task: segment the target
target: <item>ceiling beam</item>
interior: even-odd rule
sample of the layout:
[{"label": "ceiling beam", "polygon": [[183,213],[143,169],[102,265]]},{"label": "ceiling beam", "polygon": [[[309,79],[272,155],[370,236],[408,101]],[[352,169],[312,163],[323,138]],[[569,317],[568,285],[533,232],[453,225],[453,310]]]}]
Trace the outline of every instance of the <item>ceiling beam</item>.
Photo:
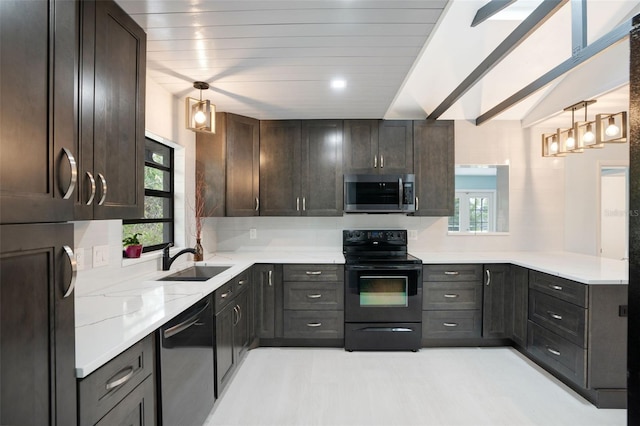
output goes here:
[{"label": "ceiling beam", "polygon": [[471,27],[475,27],[486,20],[513,3],[518,0],[491,0],[479,9],[476,13],[472,22]]},{"label": "ceiling beam", "polygon": [[427,118],[430,119],[437,119],[445,112],[472,87],[480,80],[503,59],[565,4],[569,1],[567,0],[544,0],[519,26],[484,59],[471,73],[439,106],[435,108]]},{"label": "ceiling beam", "polygon": [[587,0],[571,0],[571,12],[572,44],[572,55],[575,55],[587,46]]},{"label": "ceiling beam", "polygon": [[631,18],[602,37],[586,47],[573,56],[523,88],[483,114],[476,118],[475,124],[480,125],[525,99],[554,80],[593,57],[604,50],[628,37],[632,27]]}]

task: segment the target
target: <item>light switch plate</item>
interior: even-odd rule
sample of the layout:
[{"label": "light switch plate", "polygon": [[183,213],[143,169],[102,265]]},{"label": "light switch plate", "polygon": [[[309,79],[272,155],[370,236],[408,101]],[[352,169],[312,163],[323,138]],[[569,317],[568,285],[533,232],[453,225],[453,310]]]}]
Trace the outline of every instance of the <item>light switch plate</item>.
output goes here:
[{"label": "light switch plate", "polygon": [[418,239],[418,235],[417,230],[408,230],[408,240],[416,240]]},{"label": "light switch plate", "polygon": [[254,240],[257,239],[257,229],[255,228],[250,228],[250,239]]},{"label": "light switch plate", "polygon": [[85,252],[84,248],[76,248],[75,251],[75,258],[78,272],[85,269]]},{"label": "light switch plate", "polygon": [[107,266],[109,262],[109,245],[104,245],[100,246],[93,246],[93,266],[94,268],[103,266]]}]

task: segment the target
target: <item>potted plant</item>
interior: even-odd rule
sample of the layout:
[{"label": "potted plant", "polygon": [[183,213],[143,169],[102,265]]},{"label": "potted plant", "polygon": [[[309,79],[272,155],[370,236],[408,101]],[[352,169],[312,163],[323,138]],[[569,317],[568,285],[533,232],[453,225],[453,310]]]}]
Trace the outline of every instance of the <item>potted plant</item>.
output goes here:
[{"label": "potted plant", "polygon": [[139,240],[137,236],[142,236],[142,233],[134,233],[133,235],[127,236],[122,240],[124,249],[124,253],[125,257],[130,258],[139,258],[141,254],[143,246]]}]

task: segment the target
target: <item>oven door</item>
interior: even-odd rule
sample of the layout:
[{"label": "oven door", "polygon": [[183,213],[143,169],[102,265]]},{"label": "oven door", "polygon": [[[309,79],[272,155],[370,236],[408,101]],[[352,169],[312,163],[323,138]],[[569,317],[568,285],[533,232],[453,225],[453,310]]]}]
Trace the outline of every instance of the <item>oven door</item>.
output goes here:
[{"label": "oven door", "polygon": [[345,322],[421,322],[422,298],[422,265],[395,265],[391,264],[381,265],[361,265],[345,265]]}]

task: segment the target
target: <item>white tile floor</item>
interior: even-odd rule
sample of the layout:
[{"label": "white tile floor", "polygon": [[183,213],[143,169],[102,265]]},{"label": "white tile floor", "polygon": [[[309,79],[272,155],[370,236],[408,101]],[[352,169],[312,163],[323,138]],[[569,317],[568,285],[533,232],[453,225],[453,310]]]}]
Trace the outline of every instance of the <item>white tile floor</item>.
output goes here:
[{"label": "white tile floor", "polygon": [[437,348],[423,349],[418,352],[347,352],[342,349],[260,348],[249,352],[233,380],[215,406],[205,425],[448,425],[572,425],[626,425],[626,410],[598,409],[513,349],[509,348]]}]

